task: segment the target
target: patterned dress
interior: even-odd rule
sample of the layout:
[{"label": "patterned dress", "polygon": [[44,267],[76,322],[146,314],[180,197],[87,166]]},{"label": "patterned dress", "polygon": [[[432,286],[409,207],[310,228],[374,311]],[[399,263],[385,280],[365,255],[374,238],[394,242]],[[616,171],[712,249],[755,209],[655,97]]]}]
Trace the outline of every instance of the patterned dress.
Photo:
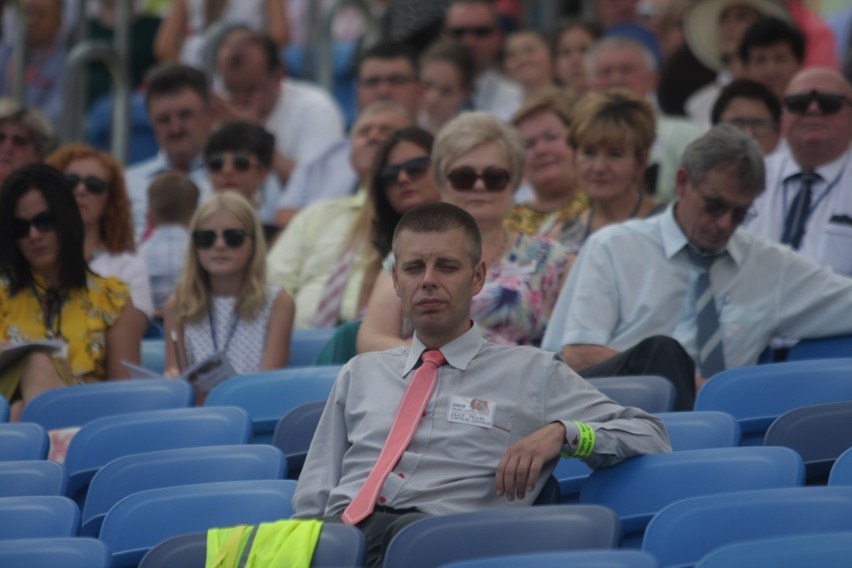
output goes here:
[{"label": "patterned dress", "polygon": [[[114,324],[124,307],[130,300],[129,290],[126,284],[113,277],[104,278],[89,272],[86,289],[74,289],[63,299],[59,316],[52,325],[55,339],[62,339],[67,345],[67,357],[73,374],[87,382],[106,380],[106,337],[108,329]],[[0,342],[26,342],[51,338],[42,308],[36,293],[46,288],[44,280],[35,275],[36,286],[26,288],[11,297],[9,293],[9,280],[0,277]],[[13,377],[0,374],[0,394],[10,399],[17,388],[21,376]]]}]

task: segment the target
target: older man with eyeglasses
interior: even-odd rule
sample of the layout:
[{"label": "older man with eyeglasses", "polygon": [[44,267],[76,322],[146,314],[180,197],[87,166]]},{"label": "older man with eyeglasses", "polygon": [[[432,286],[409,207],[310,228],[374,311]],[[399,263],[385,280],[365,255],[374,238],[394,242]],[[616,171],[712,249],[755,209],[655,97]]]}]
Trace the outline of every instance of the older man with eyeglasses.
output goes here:
[{"label": "older man with eyeglasses", "polygon": [[797,74],[790,83],[783,99],[781,130],[787,146],[766,160],[767,178],[766,190],[754,204],[759,215],[745,227],[756,234],[786,245],[818,263],[831,268],[837,273],[852,276],[852,150],[852,87],[837,71],[821,68],[809,68]]},{"label": "older man with eyeglasses", "polygon": [[671,378],[678,390],[678,408],[687,409],[686,399],[709,378],[722,370],[755,364],[772,337],[819,337],[852,334],[852,281],[810,261],[786,247],[737,229],[753,213],[752,204],[765,187],[765,163],[756,142],[747,134],[730,125],[718,125],[686,148],[677,174],[676,191],[678,200],[660,215],[604,228],[593,235],[584,245],[557,302],[542,347],[561,352],[569,365],[583,376],[644,374],[679,353],[675,340],[695,362],[695,379],[691,393],[682,374]]}]

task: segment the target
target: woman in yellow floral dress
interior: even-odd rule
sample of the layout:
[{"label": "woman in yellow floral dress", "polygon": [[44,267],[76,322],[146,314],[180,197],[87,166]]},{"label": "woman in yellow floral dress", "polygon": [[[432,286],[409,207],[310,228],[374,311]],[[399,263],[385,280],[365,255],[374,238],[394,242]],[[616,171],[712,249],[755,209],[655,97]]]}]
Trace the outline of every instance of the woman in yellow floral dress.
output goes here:
[{"label": "woman in yellow floral dress", "polygon": [[63,346],[57,353],[39,349],[0,370],[0,393],[12,403],[12,420],[19,418],[24,405],[41,392],[68,384],[130,377],[121,360],[138,363],[141,337],[132,317],[133,307],[126,284],[114,278],[102,278],[88,269],[83,252],[83,225],[75,199],[62,174],[50,166],[37,164],[19,169],[8,177],[0,190],[0,344],[24,343],[49,339],[60,341]]}]

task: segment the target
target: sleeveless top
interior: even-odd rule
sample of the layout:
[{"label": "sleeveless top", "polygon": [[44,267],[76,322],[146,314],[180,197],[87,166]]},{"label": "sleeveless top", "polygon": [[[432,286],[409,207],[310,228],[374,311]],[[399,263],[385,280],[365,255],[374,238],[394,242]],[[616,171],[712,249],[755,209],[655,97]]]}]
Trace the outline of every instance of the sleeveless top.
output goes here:
[{"label": "sleeveless top", "polygon": [[[211,312],[214,322],[216,339],[219,350],[223,350],[227,341],[226,355],[235,372],[242,374],[259,372],[266,343],[267,329],[272,306],[281,288],[267,286],[267,300],[258,315],[252,320],[240,319],[229,342],[228,341],[235,318],[234,308],[236,303],[236,296],[211,296],[212,304]],[[202,319],[196,322],[184,324],[184,343],[189,367],[214,354],[217,350],[214,345],[209,316],[205,315]]]}]

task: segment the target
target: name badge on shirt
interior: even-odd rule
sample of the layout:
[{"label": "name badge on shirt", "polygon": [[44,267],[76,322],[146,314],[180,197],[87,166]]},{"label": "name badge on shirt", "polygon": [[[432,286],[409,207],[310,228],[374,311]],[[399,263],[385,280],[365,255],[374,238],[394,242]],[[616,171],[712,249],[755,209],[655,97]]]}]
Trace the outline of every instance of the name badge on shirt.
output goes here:
[{"label": "name badge on shirt", "polygon": [[463,424],[471,425],[489,429],[492,428],[496,404],[492,401],[456,395],[451,395],[448,411],[448,421]]}]

